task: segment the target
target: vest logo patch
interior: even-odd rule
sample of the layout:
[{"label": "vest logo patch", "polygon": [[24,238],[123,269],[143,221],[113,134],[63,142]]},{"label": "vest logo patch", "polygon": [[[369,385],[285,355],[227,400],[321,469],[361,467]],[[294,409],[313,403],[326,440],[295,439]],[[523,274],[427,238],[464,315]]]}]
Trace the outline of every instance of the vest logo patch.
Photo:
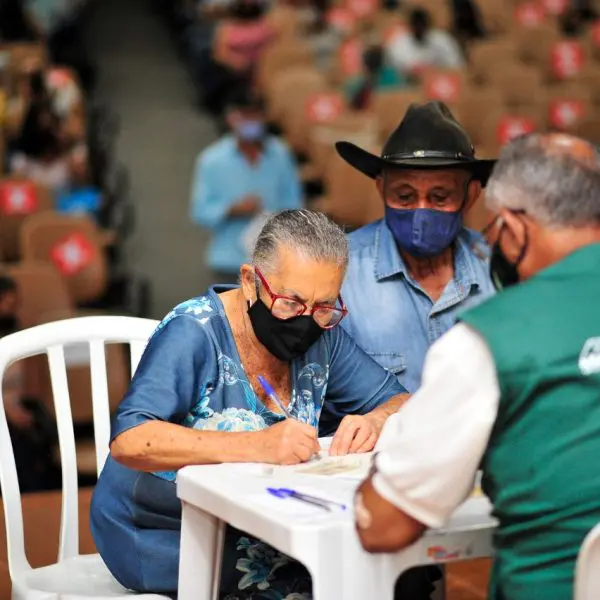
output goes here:
[{"label": "vest logo patch", "polygon": [[596,373],[600,373],[600,337],[594,337],[596,338],[591,338],[586,341],[581,352],[578,365],[580,370],[583,375],[591,375]]}]

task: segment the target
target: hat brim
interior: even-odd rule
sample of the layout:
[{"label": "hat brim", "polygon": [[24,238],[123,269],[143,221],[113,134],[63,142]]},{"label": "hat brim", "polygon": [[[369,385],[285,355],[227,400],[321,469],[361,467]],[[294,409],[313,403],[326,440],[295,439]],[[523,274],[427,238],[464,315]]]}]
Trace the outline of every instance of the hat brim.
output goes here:
[{"label": "hat brim", "polygon": [[443,169],[463,169],[472,173],[473,178],[481,182],[485,186],[495,164],[496,159],[478,159],[471,161],[437,158],[426,158],[418,157],[397,161],[387,160],[369,152],[350,142],[337,142],[335,146],[338,153],[346,162],[369,177],[375,179],[385,168],[430,170]]}]

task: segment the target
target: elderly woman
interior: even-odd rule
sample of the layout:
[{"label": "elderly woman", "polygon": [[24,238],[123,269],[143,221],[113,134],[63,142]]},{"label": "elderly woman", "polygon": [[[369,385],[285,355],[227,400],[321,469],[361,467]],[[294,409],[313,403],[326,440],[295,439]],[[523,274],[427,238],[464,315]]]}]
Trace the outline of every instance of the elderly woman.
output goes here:
[{"label": "elderly woman", "polygon": [[[113,423],[111,454],[96,486],[91,510],[92,530],[98,550],[114,576],[126,587],[138,591],[177,594],[181,510],[174,483],[176,470],[186,465],[231,462],[260,462],[276,464],[294,464],[306,461],[319,449],[317,433],[322,405],[326,401],[342,419],[333,440],[331,453],[340,454],[371,451],[385,421],[407,398],[404,387],[357,346],[338,325],[346,313],[340,290],[348,259],[347,241],[341,229],[322,214],[304,210],[288,210],[271,217],[258,236],[251,264],[241,266],[241,287],[212,287],[206,294],[180,304],[166,316],[150,340],[128,392],[119,407]],[[302,566],[261,543],[231,528],[226,535],[220,596],[232,599],[310,597],[310,577]],[[260,374],[268,380],[293,417],[287,420],[257,382]]]}]

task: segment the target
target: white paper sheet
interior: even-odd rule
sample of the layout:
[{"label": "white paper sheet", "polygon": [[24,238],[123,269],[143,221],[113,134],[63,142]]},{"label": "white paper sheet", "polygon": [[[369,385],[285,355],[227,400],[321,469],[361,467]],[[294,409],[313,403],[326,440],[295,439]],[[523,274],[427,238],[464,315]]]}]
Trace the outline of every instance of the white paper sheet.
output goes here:
[{"label": "white paper sheet", "polygon": [[281,469],[293,470],[295,473],[314,476],[322,476],[360,480],[365,479],[370,470],[373,453],[358,454],[354,454],[343,456],[329,456],[328,450],[322,450],[318,459],[313,459],[304,464],[288,467],[277,467]]}]

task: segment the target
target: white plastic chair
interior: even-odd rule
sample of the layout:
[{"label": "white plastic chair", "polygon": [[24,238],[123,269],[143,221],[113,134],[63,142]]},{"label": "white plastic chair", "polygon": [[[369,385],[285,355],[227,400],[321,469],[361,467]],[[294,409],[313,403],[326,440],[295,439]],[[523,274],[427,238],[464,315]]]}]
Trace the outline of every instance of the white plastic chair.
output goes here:
[{"label": "white plastic chair", "polygon": [[[148,340],[159,321],[128,317],[96,316],[70,319],[37,326],[0,339],[0,382],[7,367],[13,362],[31,356],[44,353],[48,356],[59,440],[62,470],[62,502],[58,563],[49,566],[33,569],[26,558],[21,500],[13,452],[6,419],[2,395],[0,390],[0,481],[5,518],[8,550],[8,563],[12,584],[12,600],[77,600],[81,598],[130,598],[134,593],[124,588],[113,578],[99,555],[79,555],[78,486],[75,442],[65,362],[65,344],[89,343],[97,472],[102,470],[109,451],[110,422],[105,347],[105,343],[129,343],[131,350],[131,372],[135,371]],[[142,600],[165,600],[166,596],[151,594],[135,595]]]},{"label": "white plastic chair", "polygon": [[600,597],[600,524],[594,527],[586,536],[580,549],[576,563],[574,600],[598,600]]}]

